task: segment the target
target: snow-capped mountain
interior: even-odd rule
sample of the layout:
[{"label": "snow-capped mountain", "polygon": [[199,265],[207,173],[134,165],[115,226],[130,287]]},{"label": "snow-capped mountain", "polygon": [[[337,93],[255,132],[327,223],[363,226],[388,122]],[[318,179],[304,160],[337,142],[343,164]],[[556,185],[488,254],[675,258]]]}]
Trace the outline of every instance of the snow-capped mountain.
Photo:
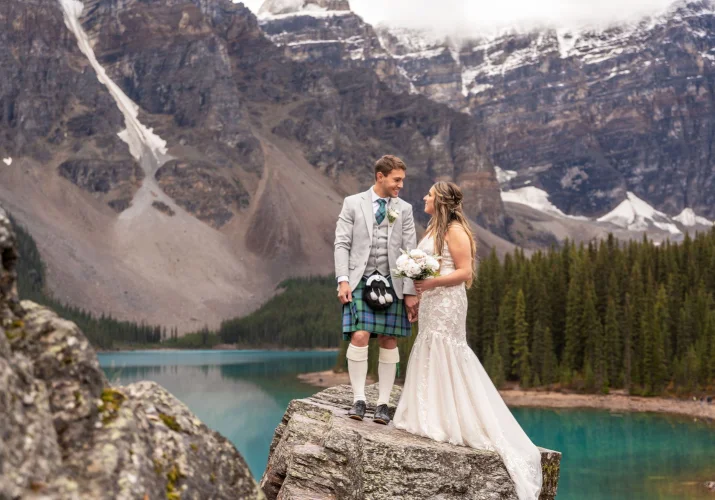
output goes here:
[{"label": "snow-capped mountain", "polygon": [[[677,240],[687,231],[691,228],[709,228],[715,224],[704,217],[697,216],[691,208],[686,208],[679,216],[672,217],[654,208],[631,192],[627,192],[625,200],[609,213],[593,219],[588,217],[568,215],[563,212],[552,203],[547,192],[537,187],[528,185],[531,181],[527,180],[523,182],[521,186],[512,188],[512,184],[519,177],[516,171],[505,171],[496,166],[497,179],[502,187],[501,198],[503,202],[527,206],[536,211],[553,217],[591,223],[601,223],[614,226],[633,232],[647,232],[659,240],[664,236]],[[661,236],[653,233],[667,233]]]},{"label": "snow-capped mountain", "polygon": [[689,227],[693,227],[700,226],[709,227],[715,225],[715,222],[711,221],[704,217],[697,216],[691,208],[686,208],[677,216],[673,217],[673,219],[679,222],[684,226]]},{"label": "snow-capped mountain", "polygon": [[[458,40],[443,39],[424,31],[384,26],[373,29],[361,20],[346,31],[344,21],[332,23],[329,27],[312,12],[308,1],[300,7],[301,21],[279,26],[263,21],[262,25],[275,43],[282,44],[291,57],[337,66],[341,64],[390,68],[377,74],[394,89],[418,93],[472,115],[480,127],[479,138],[491,160],[505,170],[518,172],[522,184],[527,180],[549,194],[550,203],[564,214],[595,219],[617,208],[629,192],[671,218],[689,208],[705,219],[715,219],[715,171],[709,150],[715,134],[715,5],[712,0],[692,1],[678,0],[662,13],[633,22],[599,29],[513,31]],[[371,47],[369,52],[352,48],[356,42]]]},{"label": "snow-capped mountain", "polygon": [[[459,51],[452,40],[439,41],[417,30],[378,29],[384,43],[392,32],[398,44],[383,43],[398,60],[418,92],[472,114],[480,124],[490,158],[502,168],[518,172],[522,181],[530,179],[550,194],[550,201],[564,213],[595,218],[616,208],[631,193],[672,217],[688,208],[708,219],[715,219],[715,169],[709,152],[715,131],[715,3],[710,0],[690,2],[681,0],[672,4],[664,13],[632,23],[596,30],[567,31],[558,29],[510,33],[461,41]],[[458,67],[457,73],[444,74],[447,67]],[[461,80],[461,95],[454,89]]]},{"label": "snow-capped mountain", "polygon": [[650,226],[654,226],[673,234],[680,234],[681,232],[666,214],[657,210],[630,192],[627,192],[627,198],[612,211],[598,219],[599,222],[609,222],[621,227],[636,231],[643,231],[648,230]]}]

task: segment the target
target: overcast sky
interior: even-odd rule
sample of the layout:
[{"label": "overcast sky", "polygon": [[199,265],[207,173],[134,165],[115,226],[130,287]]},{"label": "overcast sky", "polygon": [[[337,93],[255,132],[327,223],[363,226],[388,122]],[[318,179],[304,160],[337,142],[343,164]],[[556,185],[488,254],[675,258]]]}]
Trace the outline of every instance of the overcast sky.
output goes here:
[{"label": "overcast sky", "polygon": [[[515,27],[528,28],[541,25],[568,28],[576,27],[585,23],[599,25],[631,20],[660,12],[674,0],[350,0],[351,8],[367,21],[374,24],[382,22],[413,27],[432,27],[442,32],[476,32]],[[264,0],[245,0],[245,4],[256,13]]]}]

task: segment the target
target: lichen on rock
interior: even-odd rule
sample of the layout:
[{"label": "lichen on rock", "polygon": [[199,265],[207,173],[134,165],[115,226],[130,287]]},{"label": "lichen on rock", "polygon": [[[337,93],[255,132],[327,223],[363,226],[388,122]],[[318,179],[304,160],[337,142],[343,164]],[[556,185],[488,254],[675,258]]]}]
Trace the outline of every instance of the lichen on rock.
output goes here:
[{"label": "lichen on rock", "polygon": [[244,459],[227,439],[203,425],[188,408],[156,383],[140,382],[124,387],[110,386],[87,339],[75,324],[32,302],[17,300],[14,264],[17,258],[14,235],[5,212],[0,208],[0,389],[0,488],[0,498],[112,499],[227,499],[231,498],[260,499],[265,498],[253,478]]}]

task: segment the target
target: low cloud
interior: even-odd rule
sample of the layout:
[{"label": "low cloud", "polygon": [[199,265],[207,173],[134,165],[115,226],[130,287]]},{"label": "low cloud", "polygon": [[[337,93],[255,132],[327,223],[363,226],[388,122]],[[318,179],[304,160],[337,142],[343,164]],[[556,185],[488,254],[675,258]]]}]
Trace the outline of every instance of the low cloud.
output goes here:
[{"label": "low cloud", "polygon": [[[663,12],[674,0],[502,0],[497,2],[487,0],[351,0],[351,8],[367,21],[374,24],[383,23],[407,27],[432,29],[441,34],[452,35],[472,35],[510,29],[528,29],[545,26],[570,29],[586,25],[601,27],[616,23],[634,21],[646,16]],[[259,0],[247,0],[245,4],[256,13],[263,2]]]}]

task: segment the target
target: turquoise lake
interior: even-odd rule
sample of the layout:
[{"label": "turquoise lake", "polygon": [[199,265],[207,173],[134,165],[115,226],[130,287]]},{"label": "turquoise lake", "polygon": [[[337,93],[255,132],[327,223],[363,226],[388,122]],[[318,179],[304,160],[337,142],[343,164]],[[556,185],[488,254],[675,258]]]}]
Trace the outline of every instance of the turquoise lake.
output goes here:
[{"label": "turquoise lake", "polygon": [[[514,409],[515,416],[535,443],[540,446],[560,451],[563,455],[558,499],[653,499],[712,498],[699,485],[706,480],[715,480],[715,425],[687,419],[648,414],[609,413],[604,411],[531,409]],[[136,351],[99,354],[99,360],[110,381],[124,385],[141,380],[157,381],[185,403],[205,424],[230,439],[246,459],[255,477],[260,479],[267,461],[269,447],[274,432],[290,400],[308,396],[320,390],[297,381],[296,374],[330,369],[335,363],[336,352],[222,351]]]}]

